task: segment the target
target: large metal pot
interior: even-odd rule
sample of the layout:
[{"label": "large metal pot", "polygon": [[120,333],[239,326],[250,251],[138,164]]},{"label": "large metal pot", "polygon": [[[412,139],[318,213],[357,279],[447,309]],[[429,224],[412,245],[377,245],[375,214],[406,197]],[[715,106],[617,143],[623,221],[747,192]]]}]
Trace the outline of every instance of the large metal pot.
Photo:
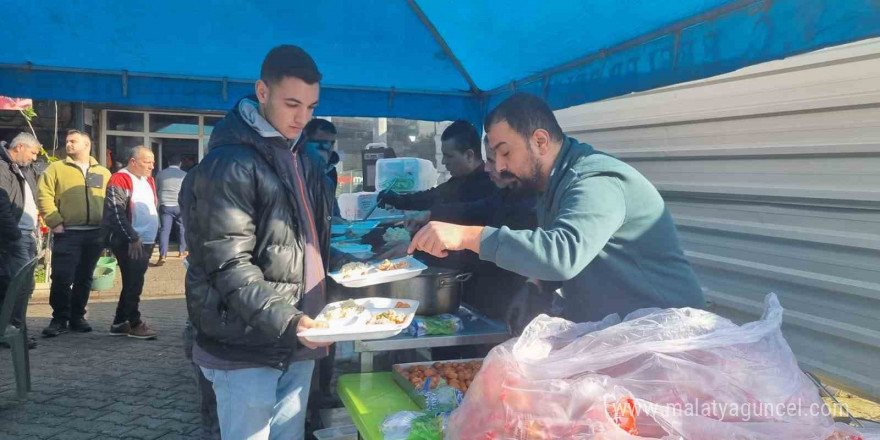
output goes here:
[{"label": "large metal pot", "polygon": [[379,297],[419,300],[420,304],[416,314],[427,316],[457,312],[461,303],[463,283],[470,279],[472,274],[453,269],[434,267],[430,267],[414,278],[359,288],[348,288],[339,285],[335,286],[331,300],[350,298]]}]

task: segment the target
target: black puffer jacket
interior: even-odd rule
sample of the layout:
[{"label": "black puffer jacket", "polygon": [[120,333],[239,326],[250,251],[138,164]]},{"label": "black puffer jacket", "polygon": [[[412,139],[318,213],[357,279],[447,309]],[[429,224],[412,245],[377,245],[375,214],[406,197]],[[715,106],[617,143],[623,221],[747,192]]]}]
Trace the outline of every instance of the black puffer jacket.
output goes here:
[{"label": "black puffer jacket", "polygon": [[24,186],[25,182],[29,183],[36,202],[37,175],[33,166],[21,167],[14,163],[5,146],[0,146],[0,243],[7,244],[20,238],[21,234],[18,225],[24,210],[24,197],[25,193]]},{"label": "black puffer jacket", "polygon": [[[303,298],[304,262],[304,213],[300,212],[294,197],[294,162],[288,141],[281,137],[262,137],[242,117],[240,103],[214,128],[209,145],[210,153],[185,178],[179,197],[186,228],[186,240],[190,250],[186,286],[187,305],[190,319],[198,331],[197,342],[202,349],[221,359],[252,362],[283,369],[293,360],[320,358],[327,349],[310,350],[298,343],[295,326],[303,313],[315,316],[325,304],[326,299],[315,293]],[[299,153],[323,256],[329,251],[329,225],[332,197],[325,184],[324,170]]]}]

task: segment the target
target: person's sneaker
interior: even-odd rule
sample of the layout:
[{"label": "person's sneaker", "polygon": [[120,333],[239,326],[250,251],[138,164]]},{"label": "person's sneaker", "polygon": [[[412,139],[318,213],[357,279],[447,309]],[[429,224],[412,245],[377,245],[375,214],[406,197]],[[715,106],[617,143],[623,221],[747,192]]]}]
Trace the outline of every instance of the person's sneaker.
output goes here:
[{"label": "person's sneaker", "polygon": [[188,251],[185,251],[178,254],[180,258],[184,258],[188,257],[189,253]]},{"label": "person's sneaker", "polygon": [[128,337],[140,339],[154,339],[157,337],[158,333],[150,328],[148,326],[145,321],[141,321],[140,323],[132,327],[129,333],[128,332]]},{"label": "person's sneaker", "polygon": [[54,337],[68,332],[68,328],[66,320],[60,320],[52,319],[49,325],[41,332],[44,337]]},{"label": "person's sneaker", "polygon": [[124,322],[119,324],[112,324],[110,328],[109,334],[113,336],[124,336],[128,335],[131,331],[131,327],[129,321]]},{"label": "person's sneaker", "polygon": [[156,263],[156,266],[163,266],[166,262],[166,257],[160,257]]},{"label": "person's sneaker", "polygon": [[69,327],[71,331],[82,333],[87,333],[92,331],[91,325],[87,322],[85,318],[80,318],[78,319],[71,319],[69,323]]}]

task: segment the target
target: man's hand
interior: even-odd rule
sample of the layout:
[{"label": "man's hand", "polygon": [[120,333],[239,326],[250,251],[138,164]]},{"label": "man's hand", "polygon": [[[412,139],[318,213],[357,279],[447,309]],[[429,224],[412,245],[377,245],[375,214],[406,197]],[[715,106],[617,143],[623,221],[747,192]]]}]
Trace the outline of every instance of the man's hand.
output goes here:
[{"label": "man's hand", "polygon": [[436,257],[444,258],[448,255],[448,251],[467,250],[479,253],[481,235],[483,226],[463,226],[447,223],[431,221],[414,236],[408,249],[409,255],[418,250],[426,252]]},{"label": "man's hand", "polygon": [[145,252],[140,238],[135,242],[129,243],[128,254],[129,258],[133,260],[139,260],[143,258]]},{"label": "man's hand", "polygon": [[[327,327],[326,323],[316,321],[307,316],[302,316],[298,322],[296,330],[298,334],[312,328],[325,328]],[[328,343],[318,343],[312,342],[303,337],[297,337],[302,344],[310,349],[325,347],[332,345],[332,342]]]},{"label": "man's hand", "polygon": [[52,232],[56,234],[60,234],[65,232],[65,228],[64,228],[63,224],[58,224],[58,225],[53,228],[52,227]]},{"label": "man's hand", "polygon": [[401,241],[394,242],[387,244],[387,249],[380,253],[375,259],[380,261],[387,259],[391,260],[403,257],[407,255],[410,241],[403,240]]},{"label": "man's hand", "polygon": [[390,189],[386,189],[378,193],[377,198],[377,206],[384,209],[387,208],[396,208],[396,206],[399,202],[400,198],[400,195]]},{"label": "man's hand", "polygon": [[405,227],[410,233],[414,233],[425,225],[430,222],[431,215],[429,211],[415,211],[411,212],[407,212],[405,215]]}]

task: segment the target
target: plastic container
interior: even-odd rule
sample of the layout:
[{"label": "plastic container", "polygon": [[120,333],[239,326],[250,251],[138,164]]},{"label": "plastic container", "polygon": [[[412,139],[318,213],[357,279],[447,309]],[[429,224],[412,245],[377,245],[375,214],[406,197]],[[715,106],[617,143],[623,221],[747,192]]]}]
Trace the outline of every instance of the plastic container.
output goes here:
[{"label": "plastic container", "polygon": [[100,257],[96,265],[98,267],[107,267],[115,269],[118,265],[117,258],[110,256]]},{"label": "plastic container", "polygon": [[349,425],[345,426],[326,428],[314,431],[313,434],[317,440],[358,440],[358,432],[355,425]]},{"label": "plastic container", "polygon": [[[341,216],[346,219],[352,221],[358,221],[363,220],[365,215],[376,205],[377,192],[359,192],[357,193],[341,194],[338,198]],[[389,210],[378,208],[369,216],[372,220],[402,215],[404,211],[396,210]]]},{"label": "plastic container", "polygon": [[[357,322],[342,326],[330,326],[322,328],[311,328],[296,334],[313,342],[319,343],[384,339],[398,335],[409,327],[419,306],[419,301],[406,299],[374,298],[364,298],[353,300],[356,304],[363,306],[370,316],[374,316],[392,309],[407,316],[402,324],[370,324],[366,322]],[[340,302],[328,304],[321,312],[319,317],[332,308],[337,307]],[[406,304],[406,307],[396,307],[402,303]]]},{"label": "plastic container", "polygon": [[365,221],[355,222],[350,225],[350,231],[353,235],[357,236],[361,236],[365,235],[378,226],[380,222],[372,220]]},{"label": "plastic container", "polygon": [[393,183],[391,190],[401,193],[425,191],[436,185],[437,179],[437,172],[432,163],[428,160],[417,158],[392,158],[388,159],[378,159],[376,166],[376,190],[381,191],[387,189]]},{"label": "plastic container", "polygon": [[368,244],[361,244],[338,242],[330,245],[341,252],[353,255],[354,257],[364,259],[373,256],[372,246]]},{"label": "plastic container", "polygon": [[331,235],[337,236],[338,235],[343,235],[349,230],[350,226],[351,225],[343,224],[335,224],[331,225]]},{"label": "plastic container", "polygon": [[115,283],[116,273],[115,267],[109,267],[97,266],[94,271],[93,274],[92,290],[97,291],[102,291],[111,289]]},{"label": "plastic container", "polygon": [[416,277],[428,268],[424,263],[423,263],[411,256],[401,258],[392,260],[390,262],[397,263],[404,260],[409,263],[409,267],[402,269],[398,269],[383,271],[379,270],[373,266],[364,275],[348,276],[344,276],[340,271],[328,273],[333,280],[346,287],[355,288],[363,287],[403,280]]}]

